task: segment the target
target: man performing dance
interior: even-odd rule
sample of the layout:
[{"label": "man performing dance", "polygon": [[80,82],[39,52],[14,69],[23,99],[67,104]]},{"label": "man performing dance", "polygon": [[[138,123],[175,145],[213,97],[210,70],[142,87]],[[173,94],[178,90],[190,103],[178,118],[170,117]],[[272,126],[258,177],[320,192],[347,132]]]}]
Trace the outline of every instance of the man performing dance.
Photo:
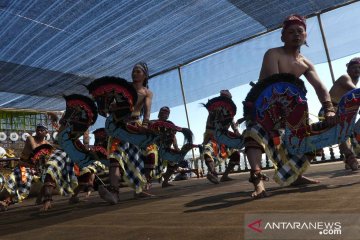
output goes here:
[{"label": "man performing dance", "polygon": [[[74,193],[69,200],[69,203],[78,203],[80,200],[78,194],[82,191],[86,192],[86,197],[89,197],[92,191],[94,191],[94,184],[96,175],[99,175],[105,172],[107,168],[104,164],[99,161],[95,161],[84,168],[79,169],[78,183],[78,187],[74,191]],[[108,136],[104,128],[99,128],[93,132],[95,140],[93,145],[89,150],[91,155],[96,159],[107,159],[107,154]]]},{"label": "man performing dance", "polygon": [[6,190],[5,196],[4,200],[0,202],[0,206],[1,210],[6,210],[9,205],[15,203],[20,202],[26,198],[29,194],[32,182],[35,176],[41,174],[39,171],[42,163],[36,163],[31,160],[32,155],[34,150],[38,147],[45,144],[49,144],[46,138],[48,131],[47,127],[39,123],[36,128],[36,136],[28,136],[26,140],[25,145],[21,154],[19,164],[9,176],[4,186]]},{"label": "man performing dance", "polygon": [[[274,74],[285,73],[293,74],[297,78],[304,75],[308,81],[314,88],[319,99],[324,109],[326,123],[330,126],[335,123],[335,111],[332,105],[330,96],[326,88],[320,80],[312,63],[300,53],[301,46],[306,43],[306,23],[303,17],[296,15],[292,15],[284,20],[281,38],[285,46],[270,49],[265,53],[259,78],[259,82]],[[261,197],[266,196],[266,193],[263,181],[267,179],[265,175],[261,173],[261,156],[266,146],[266,140],[259,132],[256,122],[249,120],[247,122],[247,128],[244,133],[246,152],[251,168],[250,177],[249,181],[254,184],[255,190],[252,194],[252,197]],[[294,185],[305,184],[318,183],[318,181],[304,177],[300,174],[306,169],[301,169],[293,173],[294,175],[288,178],[286,182],[280,182],[281,186],[293,183]]]},{"label": "man performing dance", "polygon": [[[159,159],[160,161],[159,166],[163,165],[162,162],[166,162],[166,167],[167,165],[166,172],[162,175],[163,179],[162,186],[163,188],[168,187],[174,185],[169,184],[169,180],[172,175],[176,172],[184,173],[193,172],[198,176],[199,176],[199,170],[197,169],[182,168],[176,163],[172,162],[167,159]],[[176,136],[176,132],[172,130],[163,130],[163,132],[161,133],[164,137],[163,142],[163,147],[169,149],[173,146],[174,150],[179,151],[181,151],[179,147],[178,146]],[[164,106],[159,110],[158,119],[160,121],[166,122],[174,125],[175,126],[172,122],[168,120],[170,113],[170,108],[166,106]],[[148,156],[154,157],[158,157],[157,152],[158,149],[155,143],[152,148],[152,151],[148,152]]]},{"label": "man performing dance", "polygon": [[[330,93],[331,99],[334,106],[336,108],[342,96],[349,91],[355,89],[359,79],[360,73],[360,58],[352,58],[347,65],[347,74],[343,75],[338,79],[335,82],[329,93]],[[354,171],[358,169],[358,161],[355,155],[351,149],[350,139],[347,141],[339,144],[340,151],[345,157],[344,161],[345,163],[345,167]]]},{"label": "man performing dance", "polygon": [[[152,195],[143,191],[143,187],[147,184],[147,179],[151,178],[150,174],[153,169],[154,163],[152,162],[148,162],[141,150],[136,146],[127,142],[122,142],[121,139],[111,138],[109,141],[109,150],[110,168],[109,166],[110,184],[109,191],[99,191],[101,198],[110,203],[115,204],[119,201],[119,190],[120,170],[120,166],[127,165],[124,174],[124,180],[131,186],[135,187],[135,197],[138,198],[151,197]],[[153,94],[148,88],[148,68],[146,63],[137,63],[133,68],[132,73],[133,85],[136,90],[138,95],[138,99],[131,116],[131,121],[130,123],[136,126],[148,127]],[[145,170],[141,169],[142,161],[145,167]],[[142,122],[141,117],[143,117]]]},{"label": "man performing dance", "polygon": [[[42,179],[43,183],[42,194],[38,199],[38,202],[43,202],[43,207],[40,209],[46,211],[51,207],[53,190],[56,188],[61,195],[69,195],[74,194],[74,190],[78,185],[78,181],[76,176],[74,167],[75,163],[81,163],[81,161],[89,161],[86,147],[81,143],[79,139],[89,127],[91,125],[95,123],[98,115],[97,112],[97,107],[92,99],[83,95],[75,94],[64,96],[66,103],[66,109],[65,113],[59,121],[60,125],[56,142],[53,143],[56,148],[46,163],[44,171],[42,173]],[[71,155],[73,159],[69,159]]]},{"label": "man performing dance", "polygon": [[[229,162],[227,167],[223,175],[219,181],[223,181],[233,180],[227,176],[232,171],[235,166],[239,164],[240,160],[240,152],[236,149],[228,149],[224,144],[218,144],[214,138],[214,133],[215,127],[214,116],[209,114],[206,125],[206,129],[204,134],[204,138],[203,142],[204,148],[203,156],[204,156],[205,163],[208,169],[207,179],[211,182],[215,184],[219,184],[218,175],[215,169],[215,159],[225,159],[229,157]],[[227,90],[220,90],[220,96],[232,98],[231,93]],[[232,122],[231,127],[236,135],[240,135],[236,122]]]}]

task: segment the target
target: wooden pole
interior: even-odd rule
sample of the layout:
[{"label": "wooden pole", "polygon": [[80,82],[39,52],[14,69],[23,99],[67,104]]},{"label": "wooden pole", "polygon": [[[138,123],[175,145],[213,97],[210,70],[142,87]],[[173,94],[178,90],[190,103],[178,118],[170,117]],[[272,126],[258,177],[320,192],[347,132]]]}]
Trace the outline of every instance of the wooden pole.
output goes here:
[{"label": "wooden pole", "polygon": [[[177,69],[178,69],[179,78],[181,89],[183,100],[186,116],[188,128],[191,129],[190,126],[189,118],[188,115],[187,104],[185,95],[183,85],[181,70],[181,69],[180,65]],[[193,159],[195,159],[195,155],[193,147],[192,150]]]}]

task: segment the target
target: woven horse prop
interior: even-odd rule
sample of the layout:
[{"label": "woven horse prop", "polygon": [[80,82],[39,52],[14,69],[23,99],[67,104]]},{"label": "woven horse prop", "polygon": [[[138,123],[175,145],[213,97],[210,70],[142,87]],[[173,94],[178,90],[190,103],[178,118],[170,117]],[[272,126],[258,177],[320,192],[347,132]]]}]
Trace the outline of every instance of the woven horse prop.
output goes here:
[{"label": "woven horse prop", "polygon": [[133,144],[141,148],[144,148],[148,145],[156,141],[158,137],[155,133],[148,129],[141,126],[138,126],[130,123],[131,118],[131,114],[137,101],[137,93],[133,86],[129,82],[124,79],[115,77],[102,77],[95,80],[86,87],[97,103],[98,110],[100,115],[106,118],[105,129],[108,135],[129,143]]},{"label": "woven horse prop", "polygon": [[308,119],[308,108],[306,96],[306,90],[304,84],[301,80],[290,74],[276,74],[255,84],[247,96],[244,103],[244,117],[260,125],[270,138],[275,146],[282,143],[290,154],[297,155],[314,152],[319,149],[346,141],[353,133],[356,115],[360,104],[360,89],[356,89],[349,92],[344,95],[339,103],[336,114],[337,124],[333,126],[327,126],[322,122],[318,122],[313,124],[309,124]]},{"label": "woven horse prop", "polygon": [[29,160],[30,162],[34,167],[38,174],[39,172],[39,175],[42,171],[47,161],[50,157],[54,150],[54,148],[49,144],[42,144],[34,149],[31,155]]},{"label": "woven horse prop", "polygon": [[[105,129],[109,136],[114,137],[122,141],[130,143],[144,149],[149,145],[154,143],[158,144],[160,156],[173,161],[178,161],[182,160],[187,152],[193,147],[192,142],[192,134],[190,130],[185,128],[181,128],[171,123],[163,121],[150,121],[148,128],[131,123],[131,114],[137,101],[137,92],[131,83],[122,78],[106,76],[95,80],[86,87],[97,103],[99,114],[106,118]],[[181,132],[184,134],[185,139],[188,143],[178,152],[172,150],[164,146],[166,131]]]},{"label": "woven horse prop", "polygon": [[219,144],[223,144],[230,148],[241,149],[244,145],[244,141],[242,136],[239,136],[228,130],[236,114],[237,108],[234,102],[230,98],[223,96],[219,96],[209,100],[206,104],[202,105],[209,111],[209,116],[215,124],[215,131],[214,138]]},{"label": "woven horse prop", "polygon": [[108,160],[102,158],[103,156],[95,152],[97,151],[91,151],[82,144],[79,139],[90,126],[94,124],[96,120],[98,115],[96,106],[93,100],[88,97],[81,95],[77,94],[73,94],[68,96],[64,96],[66,103],[66,110],[64,115],[60,120],[60,126],[58,132],[57,139],[58,143],[61,147],[69,156],[71,160],[81,168],[85,167],[94,162],[95,161],[99,161],[105,165],[109,165]]},{"label": "woven horse prop", "polygon": [[[192,144],[193,140],[193,135],[190,129],[186,128],[182,128],[177,126],[170,121],[155,120],[150,122],[149,128],[156,133],[160,135],[160,137],[156,143],[160,149],[158,151],[161,158],[168,161],[177,163],[183,160],[188,151],[197,146]],[[183,146],[179,151],[171,147],[173,142],[174,137],[177,132],[183,133],[185,142],[184,142]]]}]

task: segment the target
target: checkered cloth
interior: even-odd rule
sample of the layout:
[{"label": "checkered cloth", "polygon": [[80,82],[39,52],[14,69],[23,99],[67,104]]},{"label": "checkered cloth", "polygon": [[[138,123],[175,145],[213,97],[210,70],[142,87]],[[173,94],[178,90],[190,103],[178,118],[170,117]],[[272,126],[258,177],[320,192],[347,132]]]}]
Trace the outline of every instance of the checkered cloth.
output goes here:
[{"label": "checkered cloth", "polygon": [[[109,155],[109,159],[111,158],[115,159],[119,161],[120,165],[124,171],[124,180],[131,186],[135,189],[136,193],[142,192],[143,188],[147,182],[144,173],[144,160],[145,156],[141,149],[134,145],[127,142],[122,142],[117,146],[115,151],[111,151]],[[113,145],[112,144],[112,138],[109,142],[109,146]]]},{"label": "checkered cloth", "polygon": [[275,146],[272,139],[270,139],[265,130],[258,124],[253,124],[246,129],[243,134],[244,138],[250,137],[260,144],[264,149],[269,159],[273,162],[275,170],[274,179],[279,185],[284,186],[288,185],[295,181],[307,168],[310,164],[307,159],[306,155],[293,155],[289,154],[282,144]]},{"label": "checkered cloth", "polygon": [[6,180],[4,179],[1,181],[5,180],[4,187],[12,197],[12,201],[15,202],[20,202],[26,198],[29,194],[33,179],[38,179],[38,178],[35,174],[35,170],[31,168],[22,168],[23,170],[23,174],[22,172],[20,168],[21,167],[16,167],[12,173],[10,174]]},{"label": "checkered cloth", "polygon": [[95,161],[93,162],[87,166],[83,168],[81,168],[80,172],[80,176],[85,174],[88,173],[93,173],[99,175],[104,173],[107,169],[107,167],[99,161]]},{"label": "checkered cloth", "polygon": [[78,183],[77,178],[74,171],[74,163],[70,159],[67,154],[67,153],[60,149],[56,149],[50,157],[50,159],[46,162],[44,171],[42,175],[42,179],[43,183],[47,174],[51,176],[56,183],[58,189],[61,195],[66,195],[73,194],[73,190],[77,187]]}]

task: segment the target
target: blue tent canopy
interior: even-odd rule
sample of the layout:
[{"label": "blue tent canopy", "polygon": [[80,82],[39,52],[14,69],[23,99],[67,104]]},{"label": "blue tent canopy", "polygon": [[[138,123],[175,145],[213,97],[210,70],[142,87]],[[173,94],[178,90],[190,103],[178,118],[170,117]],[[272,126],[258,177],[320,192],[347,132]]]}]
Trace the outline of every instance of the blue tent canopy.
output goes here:
[{"label": "blue tent canopy", "polygon": [[[180,87],[178,81],[166,80],[167,88],[163,87],[165,76],[173,75],[170,70],[183,65],[185,85],[194,78],[202,84],[208,80],[194,75],[200,67],[211,70],[212,62],[221,61],[226,55],[220,56],[215,54],[214,60],[209,59],[201,62],[196,66],[193,61],[226,48],[223,52],[234,59],[238,57],[226,47],[246,49],[249,43],[252,47],[250,54],[261,58],[263,51],[274,43],[268,39],[280,39],[269,34],[270,38],[257,38],[235,45],[254,36],[279,28],[284,18],[293,13],[309,16],[322,12],[326,32],[334,42],[328,40],[333,59],[348,55],[360,50],[359,46],[349,45],[357,41],[360,35],[352,32],[352,37],[340,39],[337,32],[344,24],[358,21],[359,5],[357,1],[331,0],[252,1],[246,0],[187,0],[183,1],[163,0],[124,1],[108,0],[55,1],[1,0],[0,5],[0,21],[2,26],[0,32],[0,108],[14,108],[48,110],[61,110],[65,108],[62,95],[87,92],[84,86],[95,78],[107,75],[120,76],[129,79],[132,67],[137,61],[144,61],[148,63],[151,75],[158,75],[150,81],[152,88],[164,91]],[[182,104],[182,97],[177,93],[154,100],[155,110],[165,102],[172,106]],[[193,87],[188,84],[190,102],[212,94],[211,86],[191,91]],[[258,71],[258,61],[250,65],[240,62],[243,72],[248,74],[239,84],[257,79],[249,73]],[[224,84],[234,85],[229,76],[211,83],[219,88]],[[315,62],[325,62],[323,49],[318,53],[314,52]],[[334,16],[330,10],[335,9],[339,11]],[[340,10],[350,6],[352,11]],[[313,32],[320,32],[314,24]]]}]

